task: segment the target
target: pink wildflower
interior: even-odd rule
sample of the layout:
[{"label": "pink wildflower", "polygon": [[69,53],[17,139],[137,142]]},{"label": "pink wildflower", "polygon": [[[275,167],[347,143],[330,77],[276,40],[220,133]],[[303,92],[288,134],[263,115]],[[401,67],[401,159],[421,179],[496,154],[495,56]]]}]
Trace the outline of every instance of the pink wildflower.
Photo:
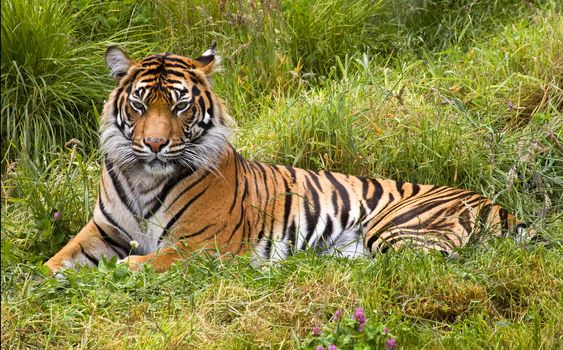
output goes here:
[{"label": "pink wildflower", "polygon": [[338,321],[342,318],[343,314],[343,309],[341,308],[342,309],[338,309],[335,313],[333,317],[334,320],[337,321]]},{"label": "pink wildflower", "polygon": [[362,332],[365,324],[366,323],[366,319],[365,314],[362,308],[357,308],[354,313],[354,314],[353,318],[359,323],[358,328],[359,331]]},{"label": "pink wildflower", "polygon": [[396,339],[392,338],[390,338],[386,341],[385,346],[385,348],[388,350],[395,350],[397,346],[397,342]]},{"label": "pink wildflower", "polygon": [[315,336],[317,336],[321,335],[322,331],[320,327],[318,326],[314,326],[312,330],[312,334]]}]

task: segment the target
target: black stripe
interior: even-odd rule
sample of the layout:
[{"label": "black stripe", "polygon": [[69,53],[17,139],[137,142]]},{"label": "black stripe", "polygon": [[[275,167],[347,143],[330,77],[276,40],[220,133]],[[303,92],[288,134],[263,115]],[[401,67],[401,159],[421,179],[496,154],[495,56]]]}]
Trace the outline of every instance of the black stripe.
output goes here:
[{"label": "black stripe", "polygon": [[173,79],[169,77],[166,77],[161,79],[162,83],[167,84],[169,85],[165,87],[167,88],[170,89],[174,88],[170,85],[177,84],[181,84],[184,82],[181,80]]},{"label": "black stripe", "polygon": [[[175,176],[166,183],[160,193],[156,196],[154,206],[145,213],[144,218],[147,219],[152,215],[157,212],[165,201],[168,195],[172,189],[180,183],[187,177],[194,173],[193,171],[188,169],[183,168],[184,170]],[[176,202],[179,199],[188,191],[203,180],[207,175],[208,173],[206,172],[196,181],[186,188],[171,202],[170,206],[173,206]]]},{"label": "black stripe", "polygon": [[201,82],[190,72],[188,72],[189,77],[190,75],[190,81],[191,79],[192,83],[196,84],[200,84]]},{"label": "black stripe", "polygon": [[152,83],[158,80],[159,79],[155,76],[152,76],[148,77],[144,77],[140,78],[139,83],[148,83],[146,84]]},{"label": "black stripe", "polygon": [[[383,254],[387,253],[391,247],[391,245],[387,244],[386,245],[385,241],[383,245],[379,247],[379,252]],[[370,246],[370,250],[373,254],[373,251]]]},{"label": "black stripe", "polygon": [[333,233],[333,226],[332,219],[327,215],[325,228],[322,234],[317,240],[315,243],[315,247],[316,246],[320,243],[324,244],[326,249],[327,247],[328,249],[328,243]]},{"label": "black stripe", "polygon": [[[172,200],[171,205],[172,206],[185,195],[185,193],[189,191],[194,187],[201,183],[204,179],[206,179],[209,173],[210,172],[205,172],[196,180],[184,189]],[[176,181],[172,181],[170,185],[174,188],[174,182],[177,184],[180,181],[184,179],[182,178],[180,179],[176,179]],[[193,172],[189,170],[187,171],[190,176]],[[164,193],[164,188],[163,190],[161,193]]]},{"label": "black stripe", "polygon": [[265,202],[265,207],[267,206],[270,199],[270,194],[269,187],[267,184],[268,179],[268,175],[265,169],[262,164],[258,162],[254,162],[253,164],[254,164],[259,168],[262,181],[262,184],[264,184],[265,194],[265,199],[264,204]]},{"label": "black stripe", "polygon": [[[102,239],[106,245],[110,246],[111,249],[121,258],[122,258],[126,257],[128,253],[128,249],[117,242],[108,235],[96,222],[92,220],[92,221],[96,227],[100,234]],[[123,251],[122,253],[120,250],[116,249],[118,247],[124,250]]]},{"label": "black stripe", "polygon": [[[408,212],[401,215],[407,215],[413,211],[420,213],[428,209],[429,206],[432,206],[432,203],[436,203],[439,199],[459,193],[459,190],[452,193],[448,193],[444,195],[441,193],[450,190],[456,190],[448,187],[435,187],[428,192],[424,194],[424,197],[435,196],[439,194],[439,196],[431,199],[427,202],[421,204],[413,208]],[[368,231],[370,230],[386,218],[390,213],[386,213],[370,224]],[[446,201],[450,200],[454,200],[460,197],[474,195],[474,193],[467,191],[463,191],[458,196],[454,197],[447,198]],[[388,206],[394,201],[394,197],[390,191],[389,193],[389,200],[386,204],[380,211],[380,213],[385,211]],[[403,203],[405,206],[410,204],[406,201],[402,201],[393,207],[397,210]],[[437,192],[431,194],[429,192]],[[439,205],[439,203],[435,205]]]},{"label": "black stripe", "polygon": [[336,191],[332,190],[331,198],[331,202],[333,206],[335,214],[336,217],[340,216],[338,199]]},{"label": "black stripe", "polygon": [[[258,203],[263,203],[263,213],[259,211],[262,217],[262,226],[261,230],[262,234],[266,228],[266,221],[268,217],[268,212],[267,214],[266,209],[270,200],[270,194],[268,185],[266,185],[267,181],[267,174],[264,168],[261,163],[256,162],[252,163],[258,167],[258,172],[260,175],[261,184],[262,184],[265,191],[264,197],[262,201],[262,194],[260,197],[260,202]],[[256,190],[259,194],[259,188],[256,182]]]},{"label": "black stripe", "polygon": [[174,62],[182,65],[186,68],[192,69],[195,67],[192,65],[187,63],[183,60],[178,58],[167,56],[165,59],[166,64],[169,65],[169,62]]},{"label": "black stripe", "polygon": [[202,96],[197,99],[197,102],[200,108],[200,112],[202,116],[203,118],[206,110],[205,102]]},{"label": "black stripe", "polygon": [[285,241],[288,226],[289,222],[289,216],[290,216],[293,197],[293,195],[290,191],[290,189],[287,180],[283,177],[285,192],[285,196],[283,221],[282,232],[283,236],[282,237]]},{"label": "black stripe", "polygon": [[349,195],[346,188],[329,172],[325,172],[326,177],[332,184],[336,189],[339,195],[340,195],[340,199],[342,203],[342,209],[340,214],[341,220],[342,230],[346,229],[348,225],[349,214],[350,210],[350,204]]},{"label": "black stripe", "polygon": [[503,229],[503,230],[508,231],[509,227],[508,226],[508,215],[507,211],[503,208],[500,208],[499,210],[499,214],[501,225]]},{"label": "black stripe", "polygon": [[420,189],[420,186],[419,185],[415,183],[411,183],[412,189],[412,195],[411,193],[410,197],[414,197],[415,196],[419,193]]},{"label": "black stripe", "polygon": [[190,69],[185,65],[174,63],[170,63],[166,62],[166,68],[175,68],[186,69]]},{"label": "black stripe", "polygon": [[374,191],[372,196],[368,198],[367,197],[368,191],[368,187],[369,183],[367,179],[362,179],[363,185],[363,196],[370,211],[374,211],[376,208],[379,202],[382,197],[383,191],[383,189],[379,181],[375,180],[371,180],[371,182],[374,186]]},{"label": "black stripe", "polygon": [[448,251],[452,251],[454,247],[450,243],[446,241],[439,240],[439,237],[435,237],[438,239],[430,239],[425,236],[421,237],[413,236],[402,235],[398,235],[391,239],[387,238],[385,239],[385,243],[392,246],[401,241],[412,241],[422,243],[423,246],[432,249],[436,249],[429,246],[432,245],[436,245],[444,250]]},{"label": "black stripe", "polygon": [[95,257],[87,253],[81,243],[79,243],[80,249],[81,247],[81,252],[94,266],[98,266],[99,261],[100,260]]},{"label": "black stripe", "polygon": [[468,208],[466,208],[459,214],[458,215],[458,221],[459,223],[467,233],[471,233],[471,224],[470,213]]},{"label": "black stripe", "polygon": [[153,65],[162,65],[163,63],[162,57],[159,55],[155,55],[153,56],[148,57],[141,63],[141,67],[146,68],[147,68]]},{"label": "black stripe", "polygon": [[318,174],[314,172],[309,170],[304,170],[309,174],[309,178],[314,182],[317,187],[317,188],[322,194],[323,190],[323,189],[320,183]]},{"label": "black stripe", "polygon": [[204,122],[205,116],[203,118],[197,125],[204,130],[199,137],[200,138],[206,134],[207,134],[208,129],[212,128],[214,126],[213,119],[210,118],[208,122]]},{"label": "black stripe", "polygon": [[297,248],[296,235],[296,226],[294,221],[292,220],[290,226],[289,224],[288,233],[288,243],[290,250],[290,252],[295,253]]},{"label": "black stripe", "polygon": [[126,197],[125,192],[126,192],[122,184],[119,180],[116,173],[112,163],[109,159],[109,157],[105,158],[106,169],[109,176],[113,186],[120,200],[125,206],[127,210],[135,215],[137,215],[136,211],[133,210],[130,200]]},{"label": "black stripe", "polygon": [[119,111],[119,105],[120,105],[119,101],[121,97],[121,92],[122,94],[123,89],[121,86],[117,91],[115,95],[113,107],[114,114],[116,118]]},{"label": "black stripe", "polygon": [[241,198],[240,213],[239,220],[235,226],[228,240],[228,244],[229,242],[230,244],[233,237],[237,232],[241,225],[244,217],[245,212],[244,207],[245,209],[244,202],[245,201],[248,191],[248,190],[246,182],[245,181],[243,185],[244,187]]},{"label": "black stripe", "polygon": [[127,238],[130,242],[132,240],[130,235],[117,223],[111,215],[111,214],[106,211],[105,206],[101,198],[99,196],[98,205],[103,215],[108,221],[109,223],[123,233]]},{"label": "black stripe", "polygon": [[[303,195],[304,201],[305,214],[307,233],[306,238],[303,242],[300,249],[302,250],[306,248],[306,244],[308,243],[314,232],[319,220],[321,210],[319,200],[319,196],[316,190],[312,186],[308,178],[306,178],[307,189],[311,193],[312,197],[312,203],[308,201],[307,197]],[[313,206],[314,210],[311,212],[310,206]]]},{"label": "black stripe", "polygon": [[147,76],[148,75],[171,75],[183,78],[185,78],[185,76],[182,71],[180,71],[172,69],[166,69],[164,65],[160,64],[153,68],[149,68],[144,71],[143,75]]},{"label": "black stripe", "polygon": [[233,200],[229,209],[229,214],[231,214],[233,210],[237,200],[238,194],[239,180],[238,175],[239,177],[238,164],[240,156],[235,151],[233,160],[235,168],[234,175],[235,179],[234,180],[234,188],[235,192],[233,198]]},{"label": "black stripe", "polygon": [[252,176],[252,181],[251,181],[254,185],[255,194],[258,198],[258,203],[260,203],[262,198],[262,196],[259,186],[257,171],[256,166],[255,168],[254,166],[250,168]]},{"label": "black stripe", "polygon": [[201,229],[190,234],[184,235],[179,237],[178,239],[184,239],[194,237],[199,235],[203,233],[208,229],[213,226],[215,226],[215,224],[208,224]]},{"label": "black stripe", "polygon": [[488,222],[488,218],[490,211],[492,207],[492,204],[486,204],[479,210],[478,219],[478,223],[480,231],[484,230],[487,226]]},{"label": "black stripe", "polygon": [[128,85],[132,82],[133,82],[142,71],[142,70],[138,69],[140,70],[135,70],[131,76],[127,77],[122,81],[121,85],[122,87],[126,87],[126,90],[129,94],[131,91],[131,85]]},{"label": "black stripe", "polygon": [[202,191],[190,199],[173,217],[167,224],[158,240],[160,243],[164,238],[167,234],[168,234],[170,229],[182,215],[190,206],[206,192],[209,187],[209,186]]},{"label": "black stripe", "polygon": [[296,172],[294,168],[289,166],[285,166],[285,169],[289,172],[291,177],[291,181],[294,182],[296,181]]},{"label": "black stripe", "polygon": [[207,89],[205,92],[205,94],[208,100],[209,104],[209,109],[206,111],[208,112],[210,116],[214,116],[214,111],[213,100],[211,94]]},{"label": "black stripe", "polygon": [[272,249],[272,245],[273,245],[271,234],[270,237],[266,238],[266,243],[264,249],[264,254],[263,258],[265,259],[267,258],[271,258]]},{"label": "black stripe", "polygon": [[400,181],[395,181],[395,184],[396,188],[399,193],[401,198],[405,197],[404,196],[404,191],[403,186],[404,182]]},{"label": "black stripe", "polygon": [[[455,196],[440,200],[432,200],[416,207],[404,213],[397,216],[393,217],[390,221],[393,225],[398,226],[409,221],[432,209],[436,207],[451,201],[455,201],[471,194],[467,193],[462,193]],[[454,204],[459,204],[457,203],[451,203]]]},{"label": "black stripe", "polygon": [[[378,230],[373,236],[368,239],[366,246],[371,248],[372,244],[384,231],[391,227],[388,225],[382,229]],[[390,192],[389,191],[388,196],[389,197],[388,201],[380,211],[381,212],[385,211],[386,208],[394,201],[394,197],[392,193]],[[373,227],[377,226],[386,216],[387,215],[382,215],[379,219],[371,223],[370,227],[367,230],[369,233]]]},{"label": "black stripe", "polygon": [[[276,207],[278,200],[277,196],[278,197],[277,191],[273,193],[272,204],[272,215],[270,215],[271,220],[270,221],[270,228],[269,232],[270,236],[269,235],[270,241],[270,245],[274,244],[273,243],[274,230],[274,226],[276,219],[274,215],[276,211]],[[277,178],[274,173],[274,169],[275,169],[272,165],[268,164],[266,164],[272,173],[272,181],[274,185],[273,187],[274,189],[278,186],[274,186],[277,184]],[[273,250],[271,248],[269,253],[273,254]],[[272,258],[271,254],[270,256],[270,260]]]},{"label": "black stripe", "polygon": [[[144,188],[145,189],[137,188],[136,187],[136,192],[141,196],[142,196],[146,195],[155,190],[163,183],[160,182],[155,182],[152,186]],[[126,177],[126,181],[129,187],[133,187],[130,181]]]},{"label": "black stripe", "polygon": [[[446,207],[436,211],[431,217],[427,219],[423,222],[419,221],[419,222],[413,225],[403,226],[403,227],[414,230],[422,229],[426,228],[430,228],[430,224],[432,228],[432,229],[436,229],[440,225],[438,224],[434,224],[431,222],[437,219],[441,216],[446,215],[446,213],[450,208]],[[394,225],[398,226],[399,225],[394,222],[394,218],[390,222]],[[446,218],[444,218],[445,221],[450,222],[452,222]]]}]

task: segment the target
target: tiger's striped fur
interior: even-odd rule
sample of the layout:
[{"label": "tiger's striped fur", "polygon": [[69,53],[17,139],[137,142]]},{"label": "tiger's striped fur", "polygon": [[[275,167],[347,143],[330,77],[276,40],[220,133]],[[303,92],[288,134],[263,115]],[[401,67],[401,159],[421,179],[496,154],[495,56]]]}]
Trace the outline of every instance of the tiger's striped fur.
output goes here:
[{"label": "tiger's striped fur", "polygon": [[196,60],[170,54],[159,54],[136,63],[116,47],[109,47],[106,60],[118,85],[104,106],[101,133],[101,143],[104,159],[99,195],[92,219],[80,233],[46,263],[52,271],[83,265],[96,265],[101,258],[116,256],[134,267],[149,262],[160,272],[189,252],[199,249],[213,249],[223,254],[252,252],[258,261],[283,259],[296,251],[312,248],[323,254],[337,254],[348,257],[366,256],[405,244],[449,253],[470,241],[473,235],[486,228],[496,234],[517,230],[522,238],[524,225],[507,211],[475,192],[454,188],[359,177],[324,171],[313,171],[246,160],[237,153],[230,144],[231,120],[219,97],[213,91],[208,78],[216,63],[214,46]]}]

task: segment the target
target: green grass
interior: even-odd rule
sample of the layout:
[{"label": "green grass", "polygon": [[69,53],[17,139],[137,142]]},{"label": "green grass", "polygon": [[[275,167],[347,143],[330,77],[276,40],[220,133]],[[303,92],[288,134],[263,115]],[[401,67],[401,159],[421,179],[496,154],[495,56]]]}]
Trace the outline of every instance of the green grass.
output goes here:
[{"label": "green grass", "polygon": [[[42,1],[2,1],[2,203],[1,210],[2,348],[169,348],[299,348],[311,335],[312,326],[325,325],[339,307],[350,313],[358,306],[365,308],[368,323],[387,325],[402,348],[415,349],[557,349],[563,347],[563,263],[563,156],[562,27],[560,4],[544,1],[342,1],[338,0],[238,2],[206,1]],[[456,259],[405,249],[365,260],[345,260],[302,253],[274,266],[252,269],[248,255],[225,260],[196,254],[167,273],[132,272],[110,260],[97,269],[71,270],[63,281],[43,277],[43,263],[89,220],[97,193],[100,161],[96,148],[97,114],[112,85],[103,63],[104,45],[118,41],[137,57],[164,50],[194,56],[202,52],[217,39],[225,71],[213,77],[216,89],[239,124],[235,145],[244,156],[264,161],[371,176],[469,188],[489,196],[529,223],[540,234],[541,241],[521,246],[505,239],[463,249]],[[73,137],[82,141],[82,146],[64,144]]]}]

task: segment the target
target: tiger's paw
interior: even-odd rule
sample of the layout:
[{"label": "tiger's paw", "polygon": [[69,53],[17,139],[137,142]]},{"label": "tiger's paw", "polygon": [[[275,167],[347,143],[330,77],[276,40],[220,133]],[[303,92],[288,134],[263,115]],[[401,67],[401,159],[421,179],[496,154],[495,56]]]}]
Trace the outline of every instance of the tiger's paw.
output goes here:
[{"label": "tiger's paw", "polygon": [[51,277],[54,277],[58,279],[64,279],[66,278],[63,273],[64,269],[69,268],[63,264],[53,260],[52,258],[45,263],[45,266],[49,269]]},{"label": "tiger's paw", "polygon": [[144,256],[136,255],[131,255],[117,261],[118,264],[124,264],[128,265],[131,270],[135,271],[139,271],[145,263],[145,258]]}]

